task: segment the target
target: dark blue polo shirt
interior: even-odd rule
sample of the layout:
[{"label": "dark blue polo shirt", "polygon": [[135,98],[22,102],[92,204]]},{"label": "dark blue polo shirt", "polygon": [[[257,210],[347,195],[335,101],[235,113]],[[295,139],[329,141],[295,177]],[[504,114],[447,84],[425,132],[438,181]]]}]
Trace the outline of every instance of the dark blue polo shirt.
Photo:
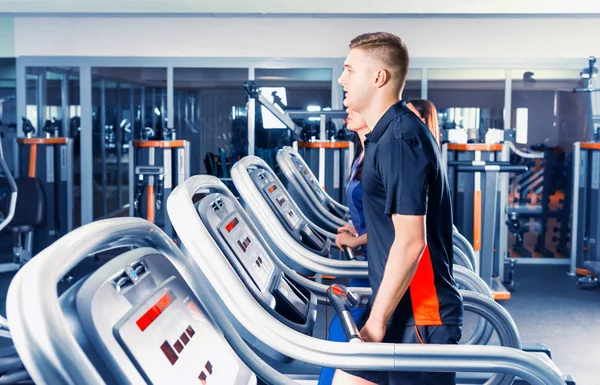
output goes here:
[{"label": "dark blue polo shirt", "polygon": [[369,280],[375,297],[380,287],[389,253],[395,236],[391,214],[426,216],[427,245],[411,284],[388,322],[399,327],[410,325],[462,325],[463,311],[462,299],[452,275],[453,251],[453,237],[451,197],[439,147],[430,131],[417,116],[410,111],[405,102],[401,101],[391,107],[380,119],[371,133],[366,136],[362,179],[363,189],[363,200],[368,237],[369,259]]}]

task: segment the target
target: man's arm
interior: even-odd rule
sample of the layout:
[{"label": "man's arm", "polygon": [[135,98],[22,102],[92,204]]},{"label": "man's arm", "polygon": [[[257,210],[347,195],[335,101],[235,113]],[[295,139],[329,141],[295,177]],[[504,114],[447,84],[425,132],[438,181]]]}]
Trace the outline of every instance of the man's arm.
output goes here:
[{"label": "man's arm", "polygon": [[361,331],[361,336],[364,341],[382,342],[386,329],[386,323],[390,317],[407,290],[417,269],[418,264],[426,246],[425,216],[392,214],[392,219],[395,231],[395,238],[390,250],[383,277],[368,320]]}]

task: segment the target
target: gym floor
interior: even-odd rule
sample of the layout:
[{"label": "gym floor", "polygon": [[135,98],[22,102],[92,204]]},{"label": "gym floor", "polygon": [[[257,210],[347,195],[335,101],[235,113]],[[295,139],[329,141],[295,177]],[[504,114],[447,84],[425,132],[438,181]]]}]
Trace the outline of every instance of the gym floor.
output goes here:
[{"label": "gym floor", "polygon": [[543,343],[549,347],[552,353],[553,360],[564,373],[572,376],[578,385],[600,385],[600,287],[590,290],[584,290],[576,287],[576,277],[567,276],[565,266],[516,265],[516,287],[510,300],[502,303],[512,316],[518,327],[523,342]]},{"label": "gym floor", "polygon": [[[554,361],[563,372],[572,376],[578,385],[600,385],[600,287],[590,290],[582,290],[575,285],[576,278],[568,276],[564,266],[517,265],[516,272],[517,285],[510,301],[500,302],[511,314],[519,329],[522,341],[526,343],[542,343],[549,347]],[[0,274],[0,314],[5,315],[5,299],[9,284],[14,274]],[[315,337],[324,337],[325,323],[325,312],[320,312]]]}]

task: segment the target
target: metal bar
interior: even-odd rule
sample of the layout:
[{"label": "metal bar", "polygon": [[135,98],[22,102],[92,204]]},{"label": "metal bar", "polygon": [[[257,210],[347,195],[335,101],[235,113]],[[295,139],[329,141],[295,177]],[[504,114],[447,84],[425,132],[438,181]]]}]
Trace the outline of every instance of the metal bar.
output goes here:
[{"label": "metal bar", "polygon": [[[137,153],[136,146],[135,148],[130,140],[129,145],[129,178],[128,176],[129,184],[129,216],[134,217],[134,207],[135,191],[137,187],[136,182],[137,181],[135,171],[136,151]],[[137,203],[141,206],[141,201]]]},{"label": "metal bar", "polygon": [[[343,65],[343,61],[340,60],[332,66],[331,93],[331,108],[334,110],[346,110],[343,104],[344,94],[343,89],[338,82],[338,78],[342,73],[344,69]],[[332,124],[334,124],[336,128],[341,128],[345,125],[343,119],[339,118],[332,118],[331,120]],[[350,164],[347,169],[343,170],[344,178],[351,167],[351,160]]]},{"label": "metal bar", "polygon": [[157,135],[156,128],[156,115],[155,111],[156,105],[156,89],[152,87],[151,94],[151,109],[152,123],[152,127],[155,134],[156,135]]},{"label": "metal bar", "polygon": [[[247,103],[247,122],[248,150],[248,155],[255,155],[255,115],[256,103],[255,99],[250,97]],[[255,81],[255,68],[251,66],[248,70],[248,81]]]},{"label": "metal bar", "polygon": [[40,137],[46,118],[46,82],[46,76],[45,72],[38,74],[37,79],[36,94],[37,92],[37,106],[38,122],[37,133]]},{"label": "metal bar", "polygon": [[100,119],[100,147],[101,163],[101,184],[102,190],[101,194],[102,198],[101,207],[101,211],[100,216],[106,215],[107,211],[107,201],[108,197],[107,190],[107,177],[106,173],[107,169],[106,164],[106,137],[105,139],[106,131],[105,129],[106,125],[106,89],[105,91],[106,82],[103,78],[100,82],[101,93],[100,98],[101,98]]},{"label": "metal bar", "polygon": [[[121,86],[118,82],[115,89],[116,93],[116,106],[115,117],[113,120],[113,128],[115,135],[116,144],[117,170],[117,207],[122,207],[122,176],[121,163],[123,144],[122,146],[123,138],[123,129],[121,126],[121,122],[123,119],[121,99]],[[103,215],[107,215],[104,212]]]},{"label": "metal bar", "polygon": [[[325,148],[321,147],[319,148],[318,169],[319,175],[318,173],[319,184],[325,189],[326,184],[325,181]],[[320,140],[325,141],[326,139],[326,117],[324,114],[320,116],[320,137],[319,135]]]},{"label": "metal bar", "polygon": [[564,258],[518,258],[518,265],[524,265],[528,264],[530,265],[534,264],[547,265],[560,265],[569,266],[570,262],[570,259]]},{"label": "metal bar", "polygon": [[145,126],[145,109],[146,105],[145,96],[145,87],[141,87],[141,98],[140,103],[141,115],[140,120],[141,118],[141,132],[144,132]]},{"label": "metal bar", "polygon": [[[174,92],[174,70],[172,66],[168,66],[166,70],[167,70],[167,84],[166,86],[167,90],[167,94],[166,96],[167,100],[167,104],[165,114],[163,117],[163,121],[166,126],[163,128],[175,128],[175,122],[174,118],[175,114]],[[176,132],[173,132],[173,139],[176,139]]]},{"label": "metal bar", "polygon": [[[135,87],[132,85],[130,89],[130,112],[131,132],[130,136],[132,140],[136,138],[135,127],[136,114],[135,99]],[[131,151],[131,143],[129,143],[129,151]]]},{"label": "metal bar", "polygon": [[94,161],[93,146],[92,87],[92,81],[91,68],[89,65],[80,67],[80,88],[81,120],[80,143],[80,164],[81,186],[81,224],[84,225],[93,221],[93,203],[94,199],[93,192],[93,159]]},{"label": "metal bar", "polygon": [[337,118],[343,119],[347,117],[347,112],[344,110],[320,111],[314,111],[292,110],[287,110],[286,113],[290,118],[300,118],[319,117],[323,117],[332,119]]},{"label": "metal bar", "polygon": [[[496,188],[498,172],[487,172],[480,177],[484,177],[484,192],[486,196],[484,199],[484,207],[482,211],[483,220],[481,226],[483,235],[482,240],[481,255],[479,265],[479,274],[484,281],[492,288],[492,280],[494,277],[494,236],[496,229],[496,225],[497,219],[495,215],[496,211]],[[482,175],[478,173],[477,175]]]},{"label": "metal bar", "polygon": [[61,77],[61,97],[62,119],[62,137],[69,137],[70,118],[69,99],[69,89],[68,74],[64,72]]},{"label": "metal bar", "polygon": [[164,133],[168,123],[165,119],[166,113],[166,95],[164,90],[161,90],[160,93],[161,100],[160,109],[160,120],[157,122],[160,122],[160,126],[163,133],[161,133],[161,137],[165,138],[164,137]]},{"label": "metal bar", "polygon": [[578,248],[579,244],[578,239],[580,230],[578,225],[579,223],[579,189],[580,179],[581,157],[581,142],[576,142],[573,146],[573,154],[572,165],[573,169],[572,196],[572,203],[571,238],[570,266],[569,275],[573,276],[576,275],[577,261],[577,256],[580,251]]},{"label": "metal bar", "polygon": [[[27,93],[27,80],[26,69],[20,58],[16,58],[16,88],[17,130],[17,137],[21,137],[24,136],[22,119],[20,118],[26,116]],[[12,142],[13,150],[13,160],[12,158],[13,166],[13,174],[15,178],[19,178],[21,173],[19,165],[20,149],[16,141]]]},{"label": "metal bar", "polygon": [[[508,228],[506,224],[508,218],[507,215],[508,197],[510,178],[510,174],[500,174],[498,186],[499,201],[498,208],[498,233],[496,261],[499,279],[504,279],[504,268],[505,262],[508,258]],[[506,69],[505,74],[504,122],[503,129],[511,129],[512,111],[512,84],[511,71]],[[495,159],[502,161],[510,161],[510,147],[505,143],[500,154],[500,159]]]},{"label": "metal bar", "polygon": [[[74,164],[74,146],[73,139],[69,139],[66,145],[66,160],[65,158],[66,166],[66,182],[67,188],[66,195],[66,203],[67,229],[67,233],[73,230],[74,224],[73,226],[74,219],[73,215],[74,211],[74,200],[73,196],[74,172],[73,168]],[[59,197],[59,199],[65,199],[64,197]]]},{"label": "metal bar", "polygon": [[421,98],[426,100],[428,97],[428,69],[426,68],[422,68],[421,71]]},{"label": "metal bar", "polygon": [[301,130],[292,120],[290,116],[282,112],[269,100],[262,94],[258,94],[256,99],[283,123],[291,130],[299,133]]},{"label": "metal bar", "polygon": [[[258,68],[281,67],[294,68],[328,68],[339,63],[340,59],[336,58],[292,58],[226,57],[156,57],[77,56],[22,56],[26,66],[42,66],[65,67],[90,65],[96,67],[166,67],[170,65],[175,67],[200,68],[246,68],[252,66]],[[500,68],[517,69],[529,68],[548,69],[563,69],[570,70],[581,67],[581,58],[548,60],[543,58],[538,59],[506,58],[499,60],[490,60],[486,58],[477,59],[471,58],[413,58],[411,62],[411,68],[478,69],[496,69]]]},{"label": "metal bar", "polygon": [[[476,258],[475,273],[481,276],[482,272],[481,268],[483,264],[482,259],[485,255],[481,250],[483,249],[481,242],[482,228],[483,224],[481,218],[485,219],[484,215],[485,215],[482,201],[488,201],[488,199],[477,199],[477,197],[481,198],[482,192],[482,182],[481,180],[482,176],[480,172],[476,172],[473,177],[474,185],[474,204],[479,205],[478,207],[474,207],[474,211],[475,213],[479,212],[479,224],[474,216],[473,221],[473,246],[475,250]],[[474,159],[476,162],[481,161],[481,151],[474,151]],[[459,168],[464,166],[460,166],[456,168],[456,172],[460,172]],[[491,282],[486,280],[486,282],[491,288]],[[477,233],[478,237],[475,237]]]}]

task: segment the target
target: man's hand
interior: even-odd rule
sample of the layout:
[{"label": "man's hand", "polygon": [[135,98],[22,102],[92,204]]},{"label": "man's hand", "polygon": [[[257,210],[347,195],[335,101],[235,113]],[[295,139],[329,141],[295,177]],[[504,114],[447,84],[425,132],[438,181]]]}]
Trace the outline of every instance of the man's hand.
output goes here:
[{"label": "man's hand", "polygon": [[360,336],[363,342],[382,342],[386,332],[387,328],[386,323],[376,320],[371,317],[369,318],[363,327],[360,331]]},{"label": "man's hand", "polygon": [[356,236],[344,231],[336,235],[335,240],[336,245],[339,249],[343,249],[343,247],[347,246],[351,248],[354,248],[358,246],[357,240]]},{"label": "man's hand", "polygon": [[337,229],[338,233],[339,233],[350,232],[348,233],[355,235],[353,236],[358,236],[358,233],[353,225],[347,224]]}]

